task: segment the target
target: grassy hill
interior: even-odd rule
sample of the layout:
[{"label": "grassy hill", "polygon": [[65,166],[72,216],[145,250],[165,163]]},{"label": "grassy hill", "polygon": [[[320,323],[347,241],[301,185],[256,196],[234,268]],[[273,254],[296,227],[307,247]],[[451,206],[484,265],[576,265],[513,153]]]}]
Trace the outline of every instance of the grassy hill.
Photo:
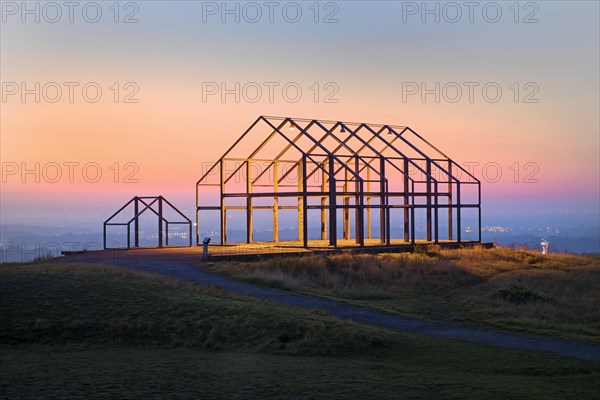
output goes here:
[{"label": "grassy hill", "polygon": [[224,398],[400,398],[575,399],[597,397],[600,375],[598,363],[403,334],[362,326],[330,317],[317,310],[309,312],[237,295],[219,289],[111,267],[40,262],[27,264],[0,265],[0,398]]},{"label": "grassy hill", "polygon": [[316,254],[304,257],[274,259],[250,263],[216,263],[211,266],[214,270],[240,279],[257,282],[289,290],[322,296],[408,316],[460,324],[599,342],[600,336],[600,256],[553,253],[546,255],[534,251],[503,248],[486,249],[479,247],[450,250],[429,245],[420,247],[417,252],[370,255],[345,254],[326,256]]},{"label": "grassy hill", "polygon": [[141,344],[196,347],[206,349],[240,349],[254,351],[327,354],[343,350],[355,351],[381,342],[381,334],[353,324],[257,301],[214,288],[163,277],[115,268],[89,265],[61,265],[32,264],[1,267],[1,288],[2,294],[0,340],[6,344],[40,343],[49,344],[85,343],[92,344],[116,343],[137,345]]}]

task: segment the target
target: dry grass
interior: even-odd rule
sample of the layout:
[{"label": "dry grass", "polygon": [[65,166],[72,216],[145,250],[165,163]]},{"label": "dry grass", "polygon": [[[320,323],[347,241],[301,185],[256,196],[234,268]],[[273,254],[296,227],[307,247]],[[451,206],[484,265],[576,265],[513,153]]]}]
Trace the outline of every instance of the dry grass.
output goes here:
[{"label": "dry grass", "polygon": [[535,251],[500,248],[486,249],[479,247],[451,250],[432,245],[419,247],[416,252],[372,255],[344,253],[330,256],[314,254],[302,257],[274,259],[251,263],[221,263],[214,265],[215,269],[235,277],[301,292],[325,296],[402,314],[466,324],[557,335],[599,341],[600,326],[600,256],[553,253],[545,256]]}]

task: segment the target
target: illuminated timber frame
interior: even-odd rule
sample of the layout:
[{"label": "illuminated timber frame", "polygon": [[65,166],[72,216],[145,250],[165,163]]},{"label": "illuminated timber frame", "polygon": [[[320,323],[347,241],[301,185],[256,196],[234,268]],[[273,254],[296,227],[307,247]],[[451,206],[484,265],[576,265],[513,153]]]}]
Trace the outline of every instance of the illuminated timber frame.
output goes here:
[{"label": "illuminated timber frame", "polygon": [[[404,126],[281,117],[260,116],[216,163],[209,167],[196,184],[196,243],[200,245],[201,213],[213,211],[220,213],[220,245],[227,244],[227,212],[242,211],[246,216],[246,243],[254,243],[254,212],[272,211],[272,242],[279,242],[279,226],[280,212],[296,212],[298,240],[303,247],[309,247],[309,216],[312,210],[317,210],[320,229],[316,240],[324,241],[329,246],[338,247],[338,239],[353,240],[354,245],[377,244],[391,245],[393,240],[413,244],[418,240],[428,242],[465,242],[462,232],[471,232],[477,236],[468,242],[481,242],[481,189],[479,180],[409,127]],[[218,188],[218,204],[207,204],[202,196],[212,190]],[[474,211],[473,224],[465,230],[463,214],[467,210]],[[253,135],[258,137],[257,145],[248,147],[244,142]],[[401,223],[391,221],[391,215],[398,212]],[[243,188],[231,189],[236,180]],[[422,232],[423,238],[417,238],[417,231]]]}]

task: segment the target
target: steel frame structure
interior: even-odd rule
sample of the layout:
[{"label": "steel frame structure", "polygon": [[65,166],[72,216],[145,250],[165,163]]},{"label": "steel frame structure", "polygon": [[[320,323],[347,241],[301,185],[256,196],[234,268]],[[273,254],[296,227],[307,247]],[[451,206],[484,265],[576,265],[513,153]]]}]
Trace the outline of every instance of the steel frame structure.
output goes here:
[{"label": "steel frame structure", "polygon": [[[134,242],[133,247],[139,248],[139,219],[142,214],[149,210],[158,217],[158,248],[169,247],[169,225],[188,225],[189,231],[189,246],[192,246],[192,221],[172,204],[162,196],[135,196],[118,210],[103,223],[103,243],[104,249],[114,249],[107,246],[107,226],[126,226],[127,232],[127,249],[131,249],[131,224],[134,224]],[[125,222],[111,222],[123,211],[133,203],[133,216]],[[178,215],[182,217],[185,221],[170,221],[164,216],[163,209],[165,205],[170,208]],[[163,235],[165,239],[163,247]]]},{"label": "steel frame structure", "polygon": [[[477,242],[481,242],[481,185],[478,179],[409,127],[404,126],[282,117],[260,116],[202,176],[196,183],[196,244],[200,244],[201,212],[218,211],[220,215],[220,245],[227,245],[227,211],[244,210],[246,218],[246,243],[253,243],[253,212],[259,210],[271,210],[273,226],[273,242],[279,242],[279,213],[283,210],[297,211],[298,239],[304,247],[308,247],[308,210],[320,210],[320,239],[328,241],[329,246],[338,247],[338,211],[341,211],[343,239],[355,239],[358,246],[365,246],[365,240],[378,236],[381,244],[390,245],[392,239],[391,211],[401,209],[403,219],[401,241],[414,244],[416,240],[416,212],[425,212],[426,241],[436,243],[440,241],[440,214],[445,210],[447,230],[446,241],[462,243],[462,214],[464,209],[475,209],[477,214]],[[234,150],[248,151],[240,143],[255,132],[263,130],[266,135],[259,135],[259,144],[245,157],[232,156]],[[219,204],[203,204],[200,196],[211,188],[219,187]],[[245,174],[243,191],[230,190],[228,183],[241,173]],[[373,213],[378,214],[379,234],[373,235]],[[474,199],[466,202],[463,194],[467,188],[474,192]],[[274,139],[281,143],[270,152],[267,148]],[[235,168],[229,172],[227,163],[235,162]],[[287,184],[294,173],[296,178],[292,185]],[[227,204],[237,200],[244,204]],[[257,171],[258,164],[266,167]],[[268,200],[270,204],[256,204]],[[354,218],[353,236],[351,223]],[[281,204],[285,199],[289,204]]]}]

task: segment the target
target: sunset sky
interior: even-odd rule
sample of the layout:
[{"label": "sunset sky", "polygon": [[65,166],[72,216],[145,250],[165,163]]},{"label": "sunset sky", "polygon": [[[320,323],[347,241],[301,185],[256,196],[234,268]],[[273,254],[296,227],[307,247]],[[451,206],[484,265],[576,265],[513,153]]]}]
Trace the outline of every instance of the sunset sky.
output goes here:
[{"label": "sunset sky", "polygon": [[[98,2],[102,15],[94,22],[96,9],[87,2],[76,3],[70,23],[68,9],[44,8],[44,2],[2,2],[1,61],[2,101],[1,106],[2,222],[15,223],[55,217],[70,220],[87,213],[101,225],[109,210],[118,208],[134,195],[161,194],[185,208],[194,208],[194,186],[205,165],[215,161],[260,114],[409,125],[462,165],[471,164],[482,181],[484,217],[498,208],[533,211],[573,210],[590,212],[597,221],[599,213],[599,108],[599,3],[595,1],[488,2],[479,2],[472,12],[459,1],[460,10],[434,1],[426,5],[439,15],[424,12],[422,2],[364,1],[314,2],[275,2],[272,11],[262,2],[147,1],[118,3],[118,16],[113,2]],[[490,163],[501,168],[501,179],[482,175],[482,167]],[[39,162],[39,183],[35,173],[23,174],[23,167],[35,170]],[[26,14],[22,4],[27,4],[34,14]],[[294,89],[303,90],[294,103]],[[103,95],[94,103],[97,88]],[[223,99],[220,89],[230,89]],[[423,98],[421,88],[431,90]]]}]

